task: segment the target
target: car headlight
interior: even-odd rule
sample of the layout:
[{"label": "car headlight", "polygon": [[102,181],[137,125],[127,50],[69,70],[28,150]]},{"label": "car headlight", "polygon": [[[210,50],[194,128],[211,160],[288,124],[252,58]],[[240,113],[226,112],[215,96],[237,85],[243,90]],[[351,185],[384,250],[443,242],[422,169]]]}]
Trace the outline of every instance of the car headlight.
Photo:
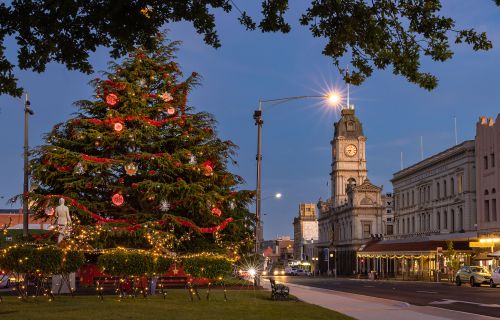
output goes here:
[{"label": "car headlight", "polygon": [[284,275],[286,273],[283,271],[281,271],[281,275]]},{"label": "car headlight", "polygon": [[278,275],[279,273],[276,269],[273,273],[274,275]]}]

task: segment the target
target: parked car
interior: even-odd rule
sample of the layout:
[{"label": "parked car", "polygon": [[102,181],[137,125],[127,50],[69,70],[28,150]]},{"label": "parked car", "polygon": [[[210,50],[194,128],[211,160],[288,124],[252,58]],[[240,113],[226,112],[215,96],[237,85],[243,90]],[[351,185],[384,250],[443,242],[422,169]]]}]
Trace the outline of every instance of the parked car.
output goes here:
[{"label": "parked car", "polygon": [[8,274],[2,273],[0,273],[0,288],[9,288],[11,283],[10,284],[10,279]]},{"label": "parked car", "polygon": [[313,274],[309,271],[308,271],[301,269],[297,269],[295,273],[295,275],[300,276],[310,276]]},{"label": "parked car", "polygon": [[457,273],[455,277],[456,285],[459,286],[463,283],[469,283],[472,287],[476,286],[480,286],[482,284],[490,284],[491,277],[491,273],[485,268],[481,266],[463,266]]},{"label": "parked car", "polygon": [[299,269],[296,268],[292,268],[288,267],[290,268],[285,268],[285,274],[288,275],[292,276],[296,275],[296,271]]},{"label": "parked car", "polygon": [[498,285],[500,285],[500,266],[498,267],[496,267],[496,268],[493,272],[491,276],[490,283],[490,287],[494,288],[495,287]]}]

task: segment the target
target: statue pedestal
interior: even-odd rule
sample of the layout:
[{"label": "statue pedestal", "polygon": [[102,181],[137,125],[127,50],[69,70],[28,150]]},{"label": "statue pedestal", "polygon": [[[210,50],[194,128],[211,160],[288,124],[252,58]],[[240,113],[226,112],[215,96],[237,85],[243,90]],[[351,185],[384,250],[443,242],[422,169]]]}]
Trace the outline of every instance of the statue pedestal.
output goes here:
[{"label": "statue pedestal", "polygon": [[71,287],[69,289],[67,281],[61,276],[63,275],[52,275],[52,293],[55,294],[60,294],[58,293],[64,294],[71,293],[71,289],[72,287],[74,292],[75,290],[76,292],[75,273],[70,273],[69,276],[69,282]]}]

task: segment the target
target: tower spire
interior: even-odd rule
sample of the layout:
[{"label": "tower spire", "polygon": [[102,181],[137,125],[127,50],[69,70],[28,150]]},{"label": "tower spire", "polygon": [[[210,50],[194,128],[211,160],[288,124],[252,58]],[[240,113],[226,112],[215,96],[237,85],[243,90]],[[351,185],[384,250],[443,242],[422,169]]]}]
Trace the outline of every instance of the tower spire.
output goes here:
[{"label": "tower spire", "polygon": [[[350,100],[350,84],[351,83],[347,82],[347,109],[351,109]],[[349,69],[347,65],[346,72],[346,77],[350,76],[349,75]]]}]

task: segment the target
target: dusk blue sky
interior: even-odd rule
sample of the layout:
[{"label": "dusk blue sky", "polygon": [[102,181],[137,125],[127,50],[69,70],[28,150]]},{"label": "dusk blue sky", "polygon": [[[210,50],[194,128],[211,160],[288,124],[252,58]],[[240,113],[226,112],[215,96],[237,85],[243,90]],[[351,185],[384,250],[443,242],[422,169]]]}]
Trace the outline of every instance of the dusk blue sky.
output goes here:
[{"label": "dusk blue sky", "polygon": [[[423,67],[439,77],[439,87],[431,92],[424,90],[387,70],[377,72],[361,86],[352,88],[351,97],[367,138],[367,152],[368,176],[373,183],[384,186],[385,193],[393,190],[390,182],[393,172],[400,170],[400,152],[404,153],[404,165],[408,166],[420,160],[420,136],[423,137],[425,158],[455,145],[453,116],[457,117],[459,142],[474,138],[477,119],[481,115],[496,117],[500,110],[500,10],[491,0],[453,0],[444,2],[443,12],[457,19],[457,27],[471,27],[487,32],[495,47],[489,52],[475,52],[467,45],[456,46],[454,59],[441,63],[424,60]],[[218,30],[223,46],[218,50],[208,47],[188,23],[169,24],[171,39],[184,41],[178,53],[179,62],[187,75],[194,70],[203,76],[201,85],[192,92],[188,102],[198,110],[213,113],[219,122],[218,133],[224,139],[230,139],[239,146],[238,158],[239,166],[233,171],[245,178],[246,184],[242,188],[255,189],[256,128],[252,116],[260,98],[267,99],[301,95],[318,95],[331,87],[344,88],[340,77],[328,58],[321,54],[325,40],[312,38],[309,30],[295,23],[309,1],[291,1],[291,9],[287,17],[294,27],[290,34],[267,34],[246,31],[237,23],[237,13],[218,15]],[[328,181],[331,161],[330,141],[333,133],[332,126],[339,113],[316,100],[303,100],[276,106],[264,111],[263,147],[263,198],[282,191],[284,197],[278,201],[271,198],[263,201],[265,238],[270,239],[278,235],[293,235],[292,223],[300,202],[316,202],[321,197],[325,199],[329,197]],[[35,114],[30,120],[30,146],[42,144],[41,137],[56,123],[67,120],[76,109],[71,105],[74,101],[91,98],[92,88],[86,83],[98,75],[88,75],[66,70],[64,66],[51,63],[45,73],[19,72],[20,84],[29,92]],[[22,191],[23,104],[21,100],[5,96],[0,96],[0,144],[2,151],[0,170],[0,197],[4,197],[0,207],[7,208],[6,199]],[[109,57],[106,50],[101,49],[90,57],[96,71],[105,70]],[[256,17],[259,13],[258,1],[236,1],[240,8],[248,11]],[[9,40],[6,44],[10,56],[16,55],[14,42]]]}]

